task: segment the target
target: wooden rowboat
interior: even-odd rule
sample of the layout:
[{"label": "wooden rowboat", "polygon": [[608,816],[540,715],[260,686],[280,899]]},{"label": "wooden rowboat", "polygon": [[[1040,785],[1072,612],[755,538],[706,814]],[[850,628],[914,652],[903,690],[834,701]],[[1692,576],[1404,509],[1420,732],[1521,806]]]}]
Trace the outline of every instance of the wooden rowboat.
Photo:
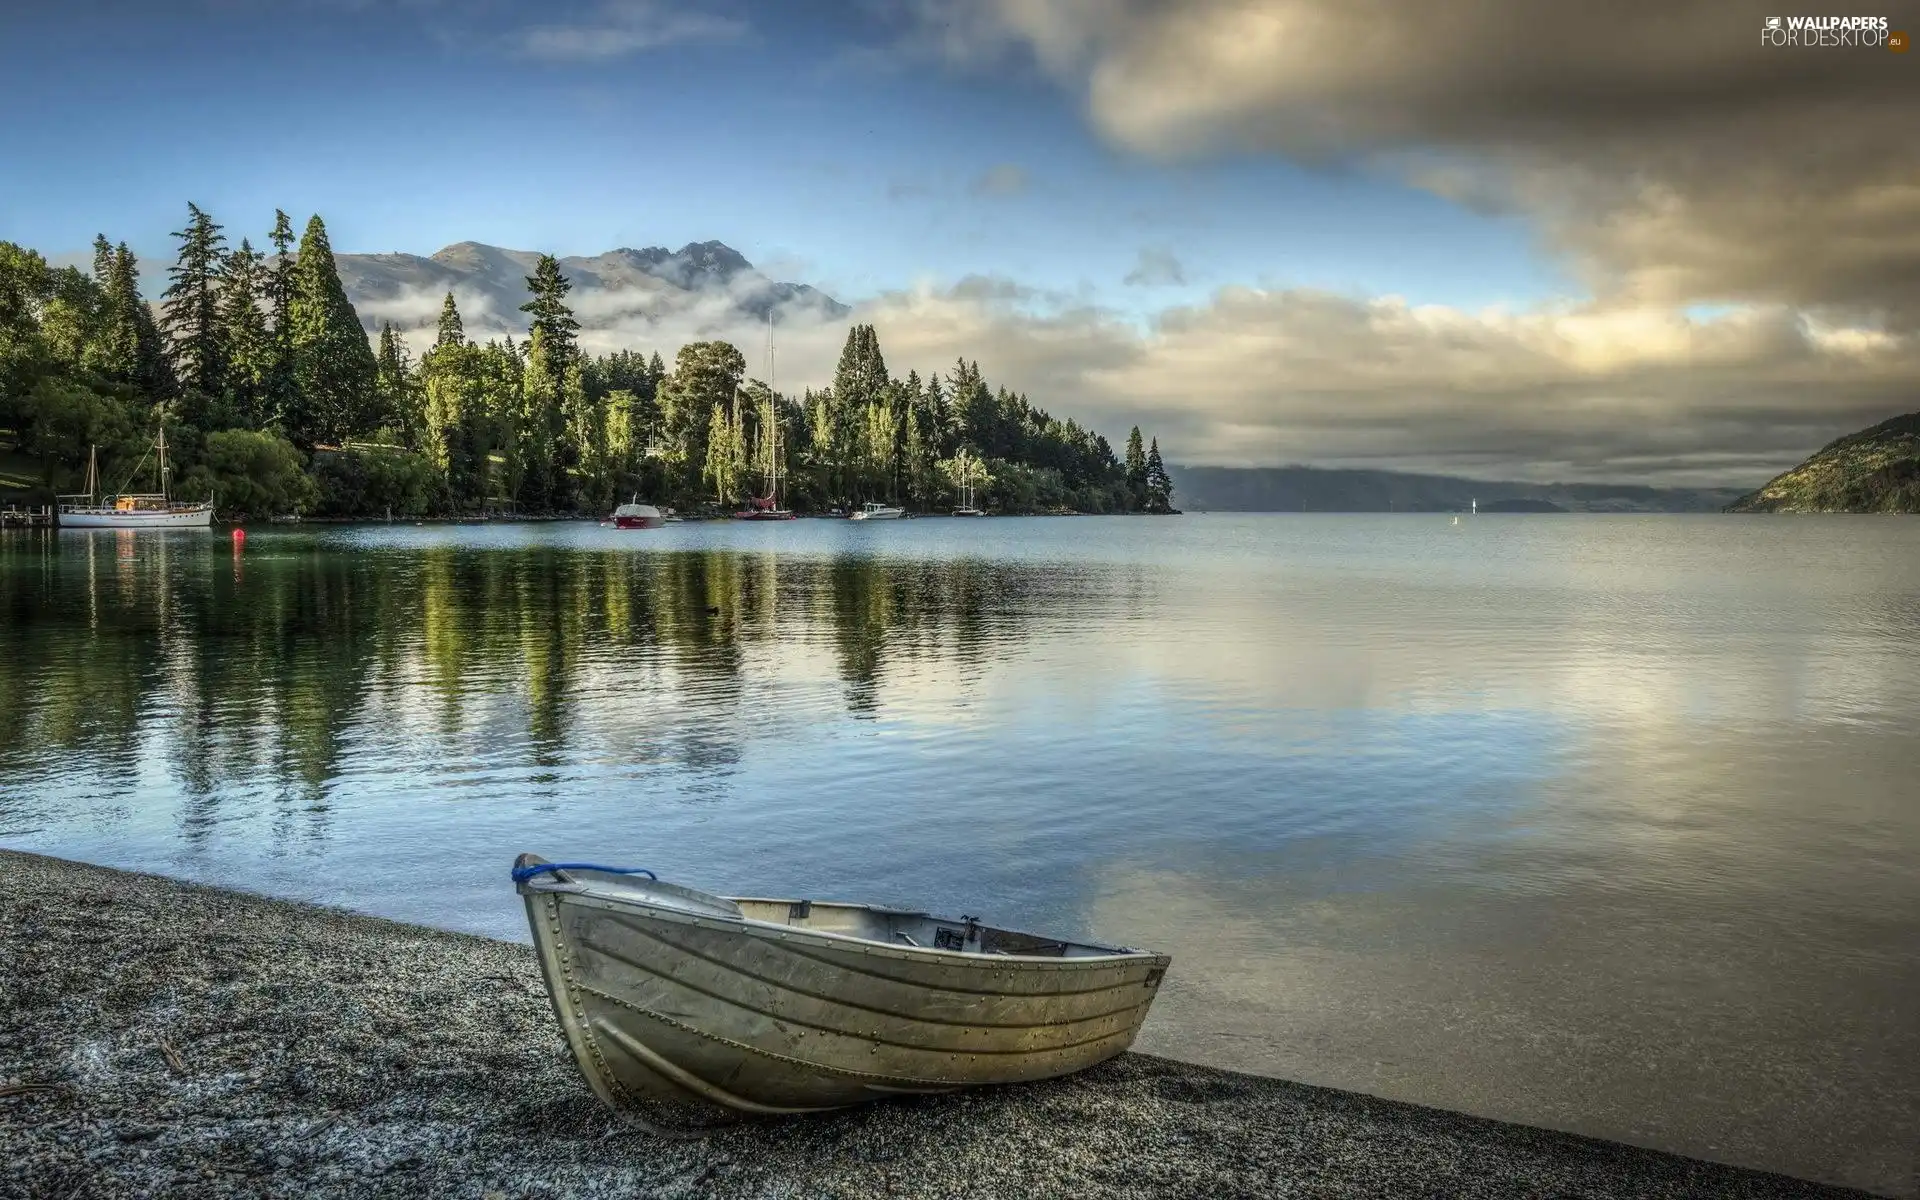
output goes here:
[{"label": "wooden rowboat", "polygon": [[648,872],[549,862],[523,853],[514,868],[549,993],[574,1058],[594,1092],[611,1107],[648,1127],[701,1126],[750,1115],[816,1112],[890,1096],[1041,1079],[1078,1071],[1121,1053],[1132,1043],[1171,960],[1165,955],[1035,936],[959,919],[861,904],[722,897],[659,881]]}]

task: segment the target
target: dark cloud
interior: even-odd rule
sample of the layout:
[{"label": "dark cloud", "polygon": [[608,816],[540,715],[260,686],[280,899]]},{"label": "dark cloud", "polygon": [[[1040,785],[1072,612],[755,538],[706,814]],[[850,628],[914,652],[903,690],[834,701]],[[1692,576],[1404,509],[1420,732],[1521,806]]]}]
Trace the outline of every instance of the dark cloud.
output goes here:
[{"label": "dark cloud", "polygon": [[1911,337],[1820,323],[1776,305],[1696,321],[1670,308],[1581,305],[1522,312],[1411,306],[1395,298],[1360,299],[1311,290],[1224,289],[1205,303],[1166,310],[1145,327],[1096,307],[1036,304],[1029,289],[975,280],[965,287],[890,293],[861,306],[854,318],[876,323],[891,364],[940,367],[959,354],[978,359],[989,376],[1110,433],[1137,421],[1157,430],[1176,461],[1236,466],[1290,462],[1455,471],[1544,480],[1621,480],[1753,487],[1833,437],[1913,407],[1920,351]]},{"label": "dark cloud", "polygon": [[[1163,157],[1254,148],[1306,159],[1369,158],[1397,163],[1412,179],[1472,204],[1523,211],[1584,271],[1597,293],[1647,302],[1760,301],[1884,312],[1909,327],[1920,320],[1920,86],[1913,58],[1878,48],[1762,45],[1766,7],[1722,0],[1544,6],[1509,0],[1437,8],[1407,0],[989,0],[967,5],[924,0],[916,8],[950,59],[981,63],[997,49],[1016,44],[1083,95],[1092,121],[1113,142]],[[1802,10],[1841,12],[1842,7],[1815,3]]]}]

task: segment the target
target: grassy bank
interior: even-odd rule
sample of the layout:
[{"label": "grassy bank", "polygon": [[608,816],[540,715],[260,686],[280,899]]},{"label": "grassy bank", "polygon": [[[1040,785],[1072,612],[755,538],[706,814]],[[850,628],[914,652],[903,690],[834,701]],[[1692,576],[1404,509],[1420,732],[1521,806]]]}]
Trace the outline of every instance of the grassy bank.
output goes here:
[{"label": "grassy bank", "polygon": [[529,948],[145,876],[0,851],[0,1196],[395,1196],[505,1197],[1482,1196],[1788,1197],[1858,1195],[1657,1153],[1360,1096],[1129,1055],[1067,1080],[987,1092],[880,1104],[839,1114],[741,1125],[698,1140],[663,1140],[627,1130],[593,1100],[567,1056]]}]

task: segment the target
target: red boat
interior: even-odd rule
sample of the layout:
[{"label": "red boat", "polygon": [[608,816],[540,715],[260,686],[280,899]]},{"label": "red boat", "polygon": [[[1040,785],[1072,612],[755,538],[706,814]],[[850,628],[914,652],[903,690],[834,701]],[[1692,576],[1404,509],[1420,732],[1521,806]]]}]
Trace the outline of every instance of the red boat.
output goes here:
[{"label": "red boat", "polygon": [[617,529],[647,529],[658,528],[666,523],[664,515],[657,507],[638,503],[636,498],[636,502],[619,505],[613,515],[613,524]]},{"label": "red boat", "polygon": [[792,510],[779,508],[774,498],[755,498],[749,499],[749,507],[734,513],[734,519],[749,521],[778,521],[795,519],[796,514]]}]

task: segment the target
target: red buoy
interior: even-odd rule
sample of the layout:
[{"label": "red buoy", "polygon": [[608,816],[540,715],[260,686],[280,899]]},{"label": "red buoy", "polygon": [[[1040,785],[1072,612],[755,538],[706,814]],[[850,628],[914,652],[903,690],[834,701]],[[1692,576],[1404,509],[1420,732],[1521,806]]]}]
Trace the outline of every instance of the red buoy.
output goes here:
[{"label": "red buoy", "polygon": [[237,545],[244,542],[246,535],[244,529],[236,528],[232,532],[232,540]]}]

